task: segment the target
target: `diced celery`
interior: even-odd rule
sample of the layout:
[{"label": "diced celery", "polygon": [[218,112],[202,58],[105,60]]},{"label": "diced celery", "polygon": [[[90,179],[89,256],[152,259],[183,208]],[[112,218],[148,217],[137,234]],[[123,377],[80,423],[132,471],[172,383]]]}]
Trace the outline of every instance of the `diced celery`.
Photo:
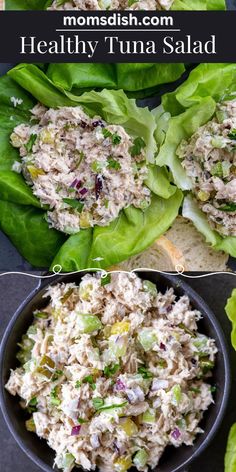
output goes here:
[{"label": "diced celery", "polygon": [[69,469],[74,465],[75,459],[73,455],[69,453],[66,453],[63,459],[63,469]]},{"label": "diced celery", "polygon": [[140,343],[145,351],[148,351],[152,349],[154,344],[157,342],[157,338],[156,334],[153,329],[154,328],[145,328],[143,329],[138,334],[138,339]]},{"label": "diced celery", "polygon": [[135,455],[133,459],[133,461],[134,465],[138,468],[144,467],[146,464],[148,459],[148,455],[147,453],[144,449],[140,449]]},{"label": "diced celery", "polygon": [[120,321],[122,322],[118,322],[112,325],[111,330],[111,334],[122,334],[128,332],[130,328],[130,322],[126,321]]},{"label": "diced celery", "polygon": [[123,420],[122,419],[119,426],[125,433],[128,437],[134,436],[134,435],[138,433],[138,429],[136,424],[129,418],[127,418]]},{"label": "diced celery", "polygon": [[156,417],[155,410],[152,409],[148,409],[147,411],[143,413],[141,421],[143,423],[155,423]]},{"label": "diced celery", "polygon": [[111,335],[109,339],[109,349],[113,356],[117,357],[115,358],[123,357],[126,353],[128,344],[128,340],[127,336],[123,335]]},{"label": "diced celery", "polygon": [[95,315],[86,314],[82,314],[78,313],[77,320],[77,324],[79,329],[81,333],[85,333],[88,334],[98,330],[102,328],[102,324],[99,318]]},{"label": "diced celery", "polygon": [[223,148],[225,144],[224,138],[221,136],[216,136],[211,139],[211,143],[214,148]]},{"label": "diced celery", "polygon": [[89,301],[90,299],[91,294],[93,287],[93,285],[88,283],[89,284],[84,285],[84,284],[79,287],[79,295],[82,300]]},{"label": "diced celery", "polygon": [[124,456],[119,458],[114,462],[114,466],[115,472],[126,472],[132,465],[131,457],[129,456]]},{"label": "diced celery", "polygon": [[145,292],[149,292],[151,295],[156,296],[157,294],[157,288],[155,284],[148,280],[144,280],[143,283],[143,288]]},{"label": "diced celery", "polygon": [[182,393],[181,388],[179,384],[176,384],[176,385],[172,387],[172,405],[173,403],[176,407],[181,401],[182,397]]}]

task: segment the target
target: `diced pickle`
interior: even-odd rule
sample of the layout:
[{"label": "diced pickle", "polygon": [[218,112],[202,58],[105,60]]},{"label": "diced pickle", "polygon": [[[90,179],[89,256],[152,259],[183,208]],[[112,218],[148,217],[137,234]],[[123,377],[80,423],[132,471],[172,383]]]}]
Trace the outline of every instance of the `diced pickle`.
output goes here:
[{"label": "diced pickle", "polygon": [[120,427],[125,433],[128,437],[130,437],[136,435],[138,431],[137,425],[129,418],[125,418],[127,419],[121,420]]},{"label": "diced pickle", "polygon": [[53,133],[46,129],[43,129],[40,134],[41,141],[45,144],[53,144],[54,142],[54,137]]},{"label": "diced pickle", "polygon": [[122,334],[128,332],[130,328],[130,322],[126,321],[121,321],[121,322],[114,323],[111,329],[111,334]]},{"label": "diced pickle", "polygon": [[82,211],[80,215],[80,227],[83,229],[89,228],[91,226],[90,221],[90,216],[89,212],[83,211]]},{"label": "diced pickle", "polygon": [[26,429],[30,432],[36,432],[36,429],[35,424],[32,416],[30,419],[25,422]]},{"label": "diced pickle", "polygon": [[202,358],[199,363],[200,368],[202,369],[203,373],[204,374],[208,373],[212,368],[213,370],[214,364],[214,362],[210,361],[209,358]]},{"label": "diced pickle", "polygon": [[114,462],[114,464],[115,472],[125,472],[132,466],[132,462],[130,457],[129,456],[123,457],[121,457]]},{"label": "diced pickle", "polygon": [[197,195],[198,199],[203,202],[207,201],[210,197],[210,193],[205,191],[200,190]]},{"label": "diced pickle", "polygon": [[44,355],[41,360],[39,365],[37,369],[37,372],[42,375],[43,375],[49,379],[50,379],[53,374],[53,370],[55,367],[55,362],[49,357],[45,355]]},{"label": "diced pickle", "polygon": [[41,175],[45,175],[45,173],[43,169],[37,168],[36,167],[32,165],[28,165],[27,168],[27,169],[30,174],[32,178],[32,179],[36,179]]},{"label": "diced pickle", "polygon": [[80,285],[79,290],[79,295],[82,300],[89,301],[91,296],[92,288],[93,290],[93,285],[91,284],[87,284],[85,285]]},{"label": "diced pickle", "polygon": [[178,384],[172,387],[172,404],[175,404],[173,405],[178,406],[181,401],[182,397],[182,393],[181,388],[179,384]]}]

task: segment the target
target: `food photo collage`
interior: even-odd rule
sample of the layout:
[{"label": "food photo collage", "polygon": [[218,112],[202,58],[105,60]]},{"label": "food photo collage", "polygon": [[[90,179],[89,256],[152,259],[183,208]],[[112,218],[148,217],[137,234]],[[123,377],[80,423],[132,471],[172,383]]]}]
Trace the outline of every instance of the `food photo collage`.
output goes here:
[{"label": "food photo collage", "polygon": [[[0,298],[1,302],[0,389],[0,470],[4,472],[87,472],[236,472],[236,49],[234,62],[189,62],[185,54],[182,62],[146,62],[136,57],[137,62],[95,61],[79,62],[72,56],[70,61],[36,62],[33,58],[15,62],[9,55],[9,63],[0,63]],[[144,15],[190,14],[217,15],[218,20],[230,14],[236,19],[236,0],[0,0],[0,20],[20,11],[21,22],[29,22],[29,15],[43,14],[50,19],[64,12],[82,15],[129,13]],[[235,31],[232,31],[232,44],[236,42]]]}]

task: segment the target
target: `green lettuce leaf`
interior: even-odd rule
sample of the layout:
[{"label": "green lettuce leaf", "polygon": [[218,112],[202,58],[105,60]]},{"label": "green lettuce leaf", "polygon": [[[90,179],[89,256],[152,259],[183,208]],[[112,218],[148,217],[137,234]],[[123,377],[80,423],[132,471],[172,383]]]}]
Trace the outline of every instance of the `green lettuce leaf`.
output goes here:
[{"label": "green lettuce leaf", "polygon": [[[171,10],[225,10],[225,0],[175,0]],[[5,0],[5,9],[10,10],[40,10],[45,8],[50,5],[50,1],[46,0]]]},{"label": "green lettuce leaf", "polygon": [[151,63],[147,64],[92,64],[87,64],[74,63],[70,64],[50,64],[47,71],[48,78],[60,89],[61,87],[65,90],[79,96],[82,92],[92,88],[100,89],[104,88],[123,89],[125,92],[134,96],[138,94],[139,97],[153,95],[160,85],[172,82],[181,77],[185,69],[184,64],[155,64]]},{"label": "green lettuce leaf", "polygon": [[235,472],[236,470],[236,423],[231,427],[228,439],[226,452],[225,456],[224,467],[225,465],[224,471],[227,472]]},{"label": "green lettuce leaf", "polygon": [[[178,189],[173,196],[168,199],[163,199],[153,194],[151,206],[144,212],[131,206],[122,212],[116,220],[106,227],[96,227],[92,230],[82,230],[79,233],[68,238],[57,254],[51,266],[51,269],[58,264],[62,266],[65,271],[70,271],[82,269],[87,267],[96,268],[107,268],[143,251],[168,229],[178,214],[178,211],[182,201],[182,193]],[[84,249],[78,253],[78,246],[80,246]]]},{"label": "green lettuce leaf", "polygon": [[[0,227],[16,246],[19,251],[32,265],[49,267],[53,261],[62,265],[63,270],[71,270],[71,266],[78,269],[94,264],[93,259],[103,257],[103,266],[120,261],[143,250],[170,227],[178,213],[182,198],[182,194],[175,186],[170,184],[170,176],[165,167],[159,168],[152,164],[157,148],[155,136],[156,130],[156,113],[152,114],[147,108],[138,108],[134,100],[128,99],[122,90],[107,90],[86,92],[80,97],[55,86],[42,70],[35,65],[21,64],[10,71],[7,77],[0,78],[0,127],[2,135],[0,142]],[[81,105],[90,116],[99,115],[109,123],[122,125],[132,137],[141,136],[146,144],[146,155],[149,162],[149,171],[146,183],[152,191],[152,203],[144,212],[131,207],[121,212],[118,219],[107,227],[83,230],[76,235],[68,237],[49,227],[45,219],[46,213],[44,209],[37,208],[40,204],[22,177],[11,170],[15,160],[19,159],[18,152],[9,143],[10,134],[17,123],[29,122],[30,110],[37,100],[49,107]],[[12,116],[11,121],[6,117]],[[12,100],[14,96],[18,101]]]},{"label": "green lettuce leaf", "polygon": [[201,10],[199,11],[206,10],[225,10],[226,8],[226,4],[225,0],[175,0],[175,1],[171,9],[174,10],[196,10],[194,11]]},{"label": "green lettuce leaf", "polygon": [[[191,191],[192,184],[181,164],[181,160],[177,154],[177,148],[183,139],[188,139],[197,131],[199,127],[211,120],[215,112],[217,102],[223,99],[235,98],[236,86],[236,64],[199,64],[190,74],[187,80],[173,92],[165,95],[162,100],[162,104],[157,113],[157,130],[155,134],[157,140],[159,144],[159,151],[155,162],[160,166],[169,166],[174,178],[175,184],[184,191]],[[199,231],[205,236],[207,242],[216,250],[221,250],[236,258],[236,237],[226,237],[222,236],[211,228],[208,222],[206,215],[201,211],[193,197],[189,194],[184,200],[183,208],[182,212],[183,216],[191,220]]]},{"label": "green lettuce leaf", "polygon": [[227,304],[225,308],[228,317],[232,323],[232,327],[231,340],[233,346],[236,351],[236,289],[234,289],[232,293],[230,298],[228,299]]},{"label": "green lettuce leaf", "polygon": [[32,265],[38,267],[49,267],[53,258],[65,240],[65,236],[61,233],[53,229],[50,229],[45,219],[45,212],[31,206],[19,205],[5,201],[0,201],[0,228],[9,238],[24,258]]}]

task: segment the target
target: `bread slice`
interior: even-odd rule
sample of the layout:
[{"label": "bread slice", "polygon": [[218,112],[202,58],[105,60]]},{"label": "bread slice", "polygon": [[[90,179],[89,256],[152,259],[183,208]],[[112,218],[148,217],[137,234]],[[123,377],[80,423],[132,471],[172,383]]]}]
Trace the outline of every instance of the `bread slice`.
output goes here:
[{"label": "bread slice", "polygon": [[131,270],[137,268],[147,268],[165,271],[226,271],[229,256],[222,252],[215,251],[207,245],[203,236],[199,233],[191,222],[179,215],[167,233],[156,241],[150,248],[138,255],[132,257],[116,266],[109,269],[114,270]]}]

